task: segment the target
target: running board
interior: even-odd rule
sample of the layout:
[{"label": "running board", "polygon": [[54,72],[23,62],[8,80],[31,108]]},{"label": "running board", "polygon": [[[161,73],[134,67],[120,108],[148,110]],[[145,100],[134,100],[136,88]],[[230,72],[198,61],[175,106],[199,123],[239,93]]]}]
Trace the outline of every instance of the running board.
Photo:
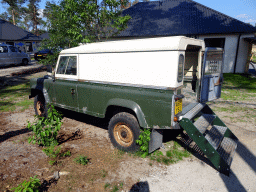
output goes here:
[{"label": "running board", "polygon": [[237,147],[238,139],[228,128],[220,119],[210,108],[208,105],[199,103],[197,105],[185,114],[180,119],[179,123],[182,128],[186,131],[189,136],[198,146],[201,150],[208,158],[212,163],[218,171],[228,176],[229,176],[231,163]]}]

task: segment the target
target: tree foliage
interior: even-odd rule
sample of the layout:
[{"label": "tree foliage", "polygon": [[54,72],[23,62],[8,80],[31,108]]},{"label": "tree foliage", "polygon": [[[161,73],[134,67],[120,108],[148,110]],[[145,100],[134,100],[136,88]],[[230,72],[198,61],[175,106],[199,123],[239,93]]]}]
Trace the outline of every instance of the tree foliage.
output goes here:
[{"label": "tree foliage", "polygon": [[[42,29],[46,24],[44,20],[39,15],[39,2],[42,0],[2,0],[1,3],[4,4],[8,4],[9,6],[5,12],[1,14],[0,13],[0,18],[1,18],[18,26],[28,31],[30,31],[36,35],[40,35],[40,31],[42,31]],[[24,5],[24,3],[28,3],[26,7],[22,5]],[[42,28],[40,30],[39,26],[40,27]]]},{"label": "tree foliage", "polygon": [[[76,46],[80,43],[87,43],[91,42],[100,41],[104,38],[108,38],[117,34],[122,30],[126,29],[127,23],[130,18],[129,16],[121,16],[122,9],[128,2],[124,0],[120,1],[116,0],[102,0],[100,4],[97,0],[62,0],[59,5],[53,3],[47,2],[46,7],[44,13],[48,21],[49,21],[48,28],[50,39],[45,41],[43,46],[57,49],[59,47],[63,48]],[[43,62],[50,62],[52,61],[46,60]]]},{"label": "tree foliage", "polygon": [[3,4],[7,4],[10,6],[7,9],[7,11],[1,14],[0,17],[1,18],[14,24],[15,25],[17,24],[17,20],[20,21],[21,17],[21,10],[20,12],[22,4],[24,4],[25,0],[2,0],[1,3]]},{"label": "tree foliage", "polygon": [[29,2],[27,8],[25,12],[27,16],[32,24],[33,30],[32,28],[32,32],[36,35],[39,35],[38,30],[38,26],[44,23],[44,21],[39,16],[39,2],[42,0],[28,0]]}]

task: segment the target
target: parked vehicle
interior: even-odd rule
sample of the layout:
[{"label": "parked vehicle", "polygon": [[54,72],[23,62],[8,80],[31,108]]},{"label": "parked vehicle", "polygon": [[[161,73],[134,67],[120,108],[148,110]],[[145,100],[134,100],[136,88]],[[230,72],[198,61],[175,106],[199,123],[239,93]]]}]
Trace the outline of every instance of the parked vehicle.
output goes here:
[{"label": "parked vehicle", "polygon": [[52,55],[54,53],[49,49],[44,49],[42,50],[35,53],[34,52],[34,56],[35,60],[44,59],[45,59],[48,54]]},{"label": "parked vehicle", "polygon": [[59,107],[109,120],[108,130],[110,139],[114,146],[122,150],[133,151],[138,149],[136,141],[139,137],[141,127],[152,129],[149,145],[149,153],[162,146],[163,129],[177,129],[184,130],[198,145],[217,169],[223,173],[229,174],[231,162],[237,145],[238,139],[209,107],[206,102],[217,99],[221,96],[223,49],[219,48],[205,48],[204,41],[185,37],[179,36],[177,37],[168,37],[95,43],[85,45],[61,51],[53,77],[46,76],[43,78],[31,80],[31,97],[35,97],[34,107],[36,115],[47,116],[47,104],[52,104]]},{"label": "parked vehicle", "polygon": [[20,64],[27,65],[31,60],[29,55],[20,51],[19,50],[18,48],[11,45],[4,44],[0,44],[0,66],[9,66],[7,65],[16,64],[14,65]]}]

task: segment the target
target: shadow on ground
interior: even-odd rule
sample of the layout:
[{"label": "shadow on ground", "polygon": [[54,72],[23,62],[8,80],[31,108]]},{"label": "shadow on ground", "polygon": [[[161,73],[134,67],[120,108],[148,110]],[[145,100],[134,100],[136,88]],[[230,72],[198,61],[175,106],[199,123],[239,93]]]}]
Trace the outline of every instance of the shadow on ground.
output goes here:
[{"label": "shadow on ground", "polygon": [[[236,152],[243,160],[251,169],[255,174],[256,172],[256,159],[255,155],[243,144],[244,143],[238,142],[238,144]],[[247,190],[242,184],[239,180],[239,179],[236,175],[231,168],[231,172],[229,177],[226,176],[222,174],[220,176],[225,184],[228,191],[233,191],[246,192]],[[232,169],[232,166],[231,167]]]},{"label": "shadow on ground", "polygon": [[7,140],[12,137],[22,134],[24,134],[30,132],[32,132],[26,128],[23,129],[14,131],[11,131],[5,133],[5,134],[0,136],[0,143],[5,141],[6,140]]},{"label": "shadow on ground", "polygon": [[147,181],[143,182],[138,182],[132,186],[129,192],[150,192],[149,185]]}]

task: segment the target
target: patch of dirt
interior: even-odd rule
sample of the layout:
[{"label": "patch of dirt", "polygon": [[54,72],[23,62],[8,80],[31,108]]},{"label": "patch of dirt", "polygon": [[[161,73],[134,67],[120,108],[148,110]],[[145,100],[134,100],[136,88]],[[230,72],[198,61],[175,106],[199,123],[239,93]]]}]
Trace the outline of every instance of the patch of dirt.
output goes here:
[{"label": "patch of dirt", "polygon": [[[212,108],[217,107],[217,110],[213,111],[226,123],[233,124],[239,124],[239,125],[241,128],[242,129],[255,132],[256,130],[256,105],[247,103],[232,103],[234,104],[226,103],[221,103],[217,102],[215,103],[210,105]],[[243,110],[235,112],[229,111],[218,111],[218,109],[219,107],[228,109],[232,106],[234,106],[243,108]]]},{"label": "patch of dirt", "polygon": [[[118,186],[121,191],[158,191],[163,192],[171,190],[178,191],[231,191],[236,189],[249,191],[255,188],[256,180],[254,176],[256,168],[253,162],[255,159],[256,149],[255,145],[256,139],[256,131],[250,131],[243,125],[239,123],[233,124],[228,117],[224,121],[240,140],[242,144],[239,146],[238,151],[240,158],[236,155],[232,166],[231,178],[218,173],[205,159],[192,156],[176,164],[167,166],[145,158],[133,157],[126,153],[122,154],[116,149],[112,145],[108,137],[108,133],[106,129],[106,122],[99,120],[89,116],[74,114],[68,115],[64,113],[63,125],[58,137],[63,152],[69,150],[72,156],[58,159],[57,164],[53,165],[49,164],[50,159],[42,152],[42,148],[32,144],[28,144],[27,139],[31,134],[26,128],[26,120],[33,121],[33,109],[32,107],[24,112],[16,113],[0,113],[0,141],[0,167],[1,171],[0,178],[0,190],[3,191],[13,187],[35,175],[41,180],[45,191],[109,191],[113,190],[113,186]],[[74,162],[74,158],[80,155],[88,156],[90,162],[86,165],[81,165]],[[67,175],[61,175],[57,181],[51,178],[56,170]],[[111,185],[105,189],[107,182]],[[253,126],[248,124],[247,127]]]},{"label": "patch of dirt", "polygon": [[[104,187],[106,183],[110,183],[109,191],[115,185],[123,184],[122,188],[128,188],[133,185],[142,173],[145,168],[141,164],[139,159],[136,160],[136,166],[132,166],[131,162],[135,160],[127,154],[119,154],[120,152],[112,146],[106,129],[97,127],[77,120],[64,117],[62,128],[58,135],[58,140],[61,145],[62,151],[71,151],[71,157],[60,158],[54,166],[48,163],[50,159],[42,151],[42,147],[35,145],[29,144],[26,139],[33,134],[26,129],[27,120],[34,121],[33,112],[33,107],[20,113],[10,113],[8,112],[0,114],[0,127],[1,133],[0,138],[0,167],[1,171],[0,178],[0,190],[3,191],[13,187],[35,175],[44,183],[44,189],[51,191],[65,191],[68,189],[78,191],[105,191]],[[87,156],[90,160],[88,165],[83,166],[74,162],[74,158],[80,155]],[[54,181],[48,178],[56,171],[63,172],[68,172],[68,174],[60,177],[59,181]],[[140,170],[135,177],[131,175],[134,168]],[[123,160],[126,164],[120,164]]]}]

